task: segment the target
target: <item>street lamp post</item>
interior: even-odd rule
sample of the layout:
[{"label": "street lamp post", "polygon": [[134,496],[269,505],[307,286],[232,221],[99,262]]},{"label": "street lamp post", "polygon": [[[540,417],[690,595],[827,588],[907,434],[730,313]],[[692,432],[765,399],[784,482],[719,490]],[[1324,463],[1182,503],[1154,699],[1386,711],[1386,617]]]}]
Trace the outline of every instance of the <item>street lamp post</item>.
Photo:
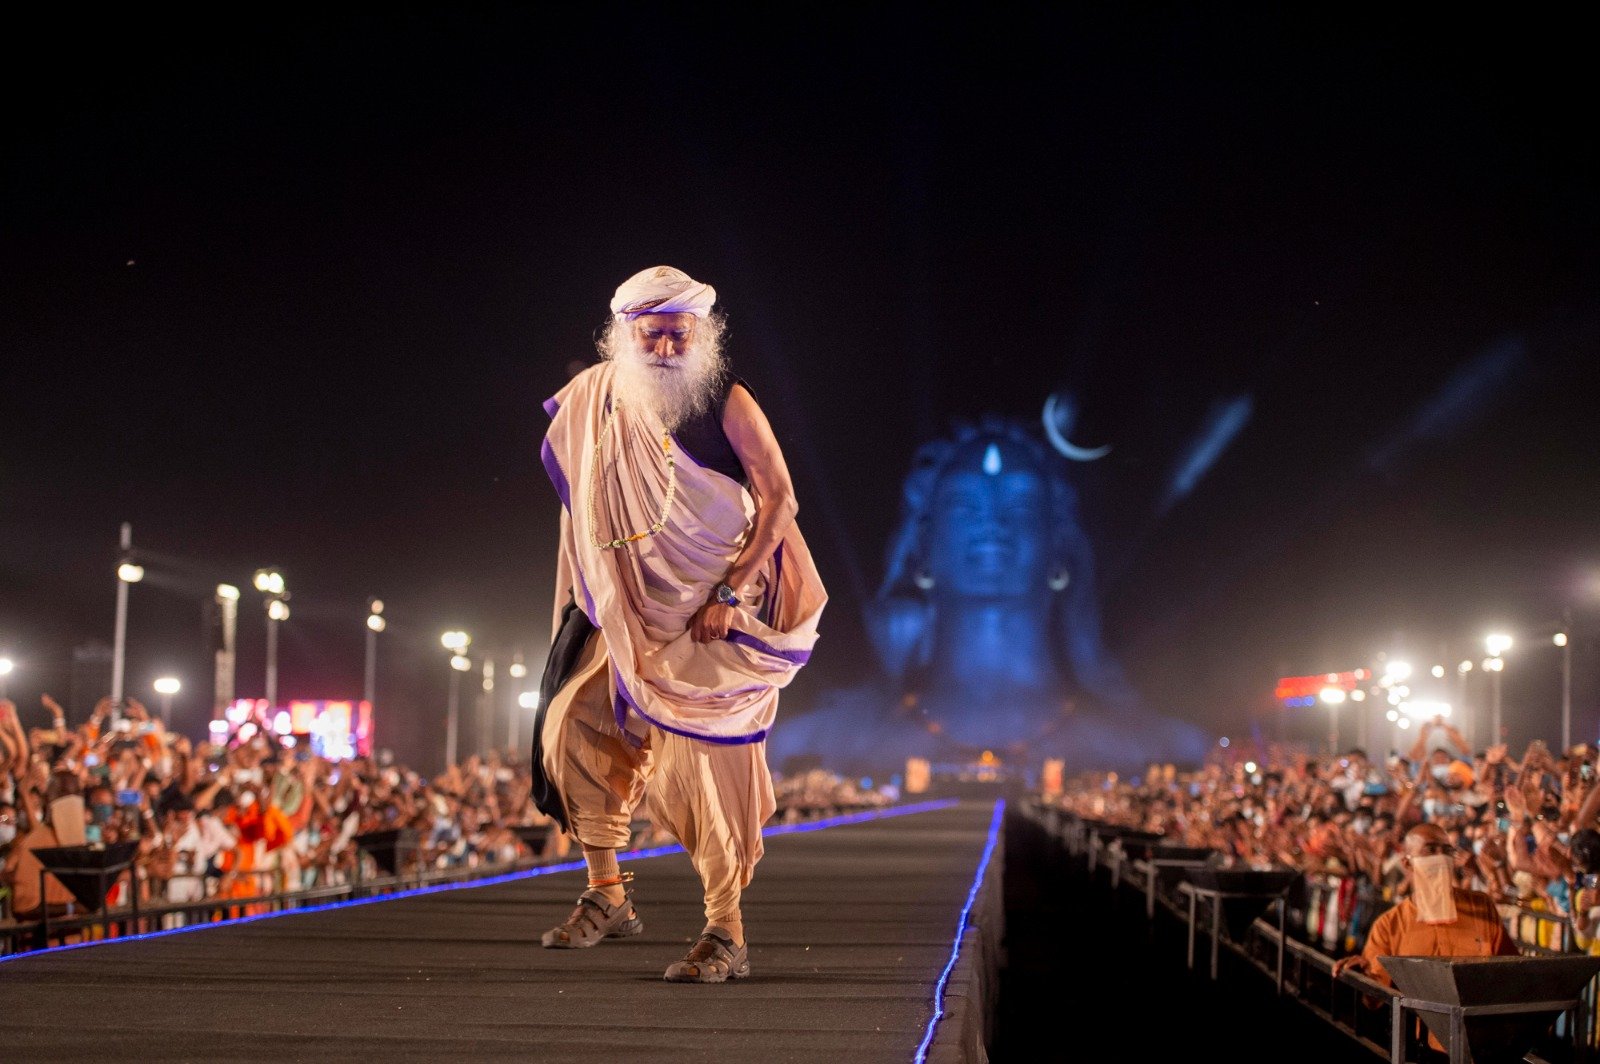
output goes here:
[{"label": "street lamp post", "polygon": [[256,570],[253,586],[267,597],[266,607],[267,617],[267,650],[265,699],[270,713],[277,708],[277,659],[278,625],[289,617],[290,613],[287,601],[289,596],[282,573],[274,568]]},{"label": "street lamp post", "polygon": [[234,701],[236,670],[236,639],[238,604],[240,596],[239,588],[230,584],[218,584],[215,590],[215,601],[217,606],[221,633],[220,643],[215,652],[213,712],[213,721],[224,720],[225,708]]},{"label": "street lamp post", "polygon": [[375,704],[375,688],[377,635],[386,628],[386,622],[382,615],[384,606],[381,599],[374,598],[369,600],[369,613],[366,620],[367,631],[364,682],[364,698],[371,705]]},{"label": "street lamp post", "polygon": [[125,650],[129,585],[141,581],[144,575],[144,569],[131,560],[131,524],[125,522],[120,525],[118,580],[114,632],[111,689],[112,712],[114,716],[120,716],[123,702],[125,667]]},{"label": "street lamp post", "polygon": [[[519,727],[521,711],[527,707],[522,703],[526,692],[518,692],[508,715],[508,749],[514,753],[519,749]],[[508,667],[509,676],[517,682],[512,688],[520,687],[520,682],[527,676],[527,669],[520,651],[515,653],[512,663]]]},{"label": "street lamp post", "polygon": [[456,764],[459,722],[460,675],[471,668],[471,663],[465,654],[471,643],[471,637],[464,631],[455,630],[442,633],[441,644],[452,653],[450,660],[451,670],[447,714],[446,769]]},{"label": "street lamp post", "polygon": [[[1564,753],[1572,748],[1571,725],[1571,654],[1570,637],[1565,629],[1554,634],[1553,642],[1562,651],[1562,689],[1561,708],[1562,730],[1562,749]],[[1570,627],[1570,616],[1567,616],[1567,627]]]},{"label": "street lamp post", "polygon": [[1339,750],[1339,723],[1338,716],[1340,705],[1346,701],[1347,693],[1343,688],[1331,685],[1323,688],[1320,694],[1321,701],[1329,707],[1329,754],[1336,756]]},{"label": "street lamp post", "polygon": [[1490,656],[1484,663],[1485,669],[1491,672],[1491,739],[1494,744],[1505,742],[1502,732],[1502,696],[1501,677],[1504,667],[1503,653],[1513,645],[1511,636],[1500,634],[1490,634],[1484,642]]},{"label": "street lamp post", "polygon": [[481,754],[486,757],[493,749],[492,732],[492,721],[495,683],[494,678],[495,669],[493,659],[485,657],[482,667],[482,692],[480,696],[479,709],[478,747]]},{"label": "street lamp post", "polygon": [[172,698],[181,690],[181,683],[179,679],[170,676],[156,679],[153,684],[153,688],[161,698],[161,706],[163,726],[170,730],[171,724],[171,712]]}]

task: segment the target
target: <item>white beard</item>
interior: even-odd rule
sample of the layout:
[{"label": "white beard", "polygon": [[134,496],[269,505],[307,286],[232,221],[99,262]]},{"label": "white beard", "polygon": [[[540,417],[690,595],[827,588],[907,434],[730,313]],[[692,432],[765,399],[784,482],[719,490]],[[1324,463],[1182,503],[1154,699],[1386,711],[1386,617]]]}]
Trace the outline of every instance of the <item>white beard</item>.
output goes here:
[{"label": "white beard", "polygon": [[614,366],[613,391],[623,404],[656,413],[669,433],[707,409],[726,368],[724,359],[718,353],[695,343],[669,365],[657,365],[629,335],[620,345],[613,357]]}]

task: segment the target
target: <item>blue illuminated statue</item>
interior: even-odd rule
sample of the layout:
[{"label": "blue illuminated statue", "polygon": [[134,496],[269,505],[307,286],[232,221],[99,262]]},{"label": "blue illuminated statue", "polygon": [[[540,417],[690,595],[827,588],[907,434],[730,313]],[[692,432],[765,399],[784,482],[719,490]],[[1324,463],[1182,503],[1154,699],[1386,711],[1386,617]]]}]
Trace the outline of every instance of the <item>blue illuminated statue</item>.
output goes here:
[{"label": "blue illuminated statue", "polygon": [[991,746],[1001,732],[1006,739],[1025,738],[1085,700],[1102,709],[1129,708],[1137,698],[1102,644],[1093,549],[1079,519],[1077,498],[1059,456],[1016,423],[991,418],[921,447],[904,485],[902,521],[889,549],[885,578],[866,619],[885,669],[926,719],[951,740]]},{"label": "blue illuminated statue", "polygon": [[1158,760],[1199,762],[1209,742],[1198,728],[1147,710],[1102,641],[1094,552],[1082,523],[1062,448],[1041,441],[1021,422],[988,417],[919,448],[903,487],[901,521],[888,547],[884,579],[864,617],[887,681],[873,690],[833,692],[821,710],[778,725],[769,744],[776,754],[811,752],[858,764],[882,754],[959,760],[988,750],[1017,761],[1061,757],[1076,768],[1133,768]]}]

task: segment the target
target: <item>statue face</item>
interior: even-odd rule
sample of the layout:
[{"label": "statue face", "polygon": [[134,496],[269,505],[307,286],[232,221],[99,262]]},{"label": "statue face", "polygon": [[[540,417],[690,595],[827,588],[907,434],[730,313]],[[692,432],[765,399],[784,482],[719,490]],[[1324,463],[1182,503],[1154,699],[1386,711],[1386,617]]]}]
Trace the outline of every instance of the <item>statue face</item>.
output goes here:
[{"label": "statue face", "polygon": [[1021,461],[1019,455],[990,446],[978,464],[961,463],[943,477],[934,491],[927,532],[927,563],[935,580],[934,597],[979,599],[1033,598],[1048,603],[1047,572],[1050,536],[1049,488],[1043,477]]}]

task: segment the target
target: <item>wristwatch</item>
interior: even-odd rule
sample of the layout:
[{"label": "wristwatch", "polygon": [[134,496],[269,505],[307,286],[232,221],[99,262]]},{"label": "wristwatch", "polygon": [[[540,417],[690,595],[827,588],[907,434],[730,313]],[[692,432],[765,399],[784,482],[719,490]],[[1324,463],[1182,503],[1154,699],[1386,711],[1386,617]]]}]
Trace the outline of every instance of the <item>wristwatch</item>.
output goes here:
[{"label": "wristwatch", "polygon": [[730,606],[737,606],[741,604],[741,600],[732,588],[726,583],[719,583],[713,590],[713,597],[716,602]]}]

